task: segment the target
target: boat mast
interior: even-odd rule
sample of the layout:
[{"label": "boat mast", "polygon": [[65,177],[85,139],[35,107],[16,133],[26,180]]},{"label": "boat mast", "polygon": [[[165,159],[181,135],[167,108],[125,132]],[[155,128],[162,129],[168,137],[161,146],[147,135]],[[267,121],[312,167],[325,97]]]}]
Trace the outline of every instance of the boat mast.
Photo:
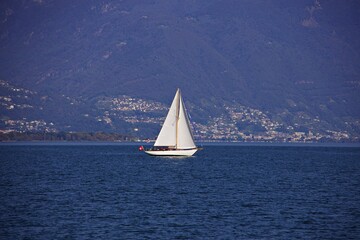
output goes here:
[{"label": "boat mast", "polygon": [[180,103],[181,96],[180,91],[180,90],[178,87],[178,90],[177,90],[179,94],[178,95],[177,103],[176,108],[176,140],[175,149],[177,149],[178,143],[178,127],[179,119]]}]

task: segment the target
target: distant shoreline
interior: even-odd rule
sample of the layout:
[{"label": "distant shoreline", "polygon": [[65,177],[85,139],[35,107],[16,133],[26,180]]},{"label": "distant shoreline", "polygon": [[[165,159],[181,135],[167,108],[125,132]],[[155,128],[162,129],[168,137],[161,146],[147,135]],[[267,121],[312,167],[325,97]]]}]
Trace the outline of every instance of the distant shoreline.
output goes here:
[{"label": "distant shoreline", "polygon": [[[197,146],[233,146],[254,147],[258,146],[269,147],[353,147],[360,148],[360,143],[330,143],[332,142],[324,143],[319,143],[313,142],[309,143],[291,142],[211,142],[207,142],[197,142]],[[149,143],[148,142],[136,141],[123,142],[121,141],[1,141],[0,146],[19,146],[23,145],[34,146],[76,146],[99,145],[104,146],[108,145],[113,146],[137,146],[144,145],[149,146],[153,145],[153,142]]]},{"label": "distant shoreline", "polygon": [[123,142],[127,142],[136,141],[135,137],[123,134],[118,133],[98,132],[37,132],[17,132],[13,131],[5,133],[0,131],[0,142],[83,142],[81,141],[90,142],[117,142],[115,141]]},{"label": "distant shoreline", "polygon": [[[136,144],[140,143],[146,145],[152,145],[155,141],[144,138],[140,139],[137,137],[126,134],[111,132],[63,132],[65,131],[57,132],[15,132],[17,131],[6,132],[0,130],[0,143],[19,143],[23,142],[30,143],[38,143],[42,144],[47,143],[53,143],[57,144],[64,143],[68,144],[69,143],[106,143],[117,144],[121,143],[130,144]],[[307,146],[314,145],[325,146],[329,145],[334,146],[341,145],[360,145],[360,142],[352,141],[339,141],[328,139],[323,139],[319,141],[285,141],[287,142],[279,141],[255,141],[233,141],[204,139],[196,141],[199,145],[243,145],[247,146],[256,145],[272,146],[277,145],[282,146],[287,145],[292,146],[296,145]]]}]

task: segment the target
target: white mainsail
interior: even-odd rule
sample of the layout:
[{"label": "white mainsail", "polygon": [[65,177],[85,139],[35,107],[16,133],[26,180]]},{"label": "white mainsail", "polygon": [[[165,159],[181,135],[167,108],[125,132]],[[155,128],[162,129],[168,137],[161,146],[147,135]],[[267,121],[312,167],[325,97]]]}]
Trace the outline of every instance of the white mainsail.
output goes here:
[{"label": "white mainsail", "polygon": [[171,147],[175,149],[186,149],[197,148],[193,140],[193,136],[191,130],[185,107],[181,95],[179,88],[175,95],[175,96],[168,113],[161,130],[155,143],[154,146],[166,146]]},{"label": "white mainsail", "polygon": [[178,110],[177,112],[178,107],[177,107],[179,99],[179,91],[178,89],[175,96],[170,108],[163,125],[161,130],[155,142],[154,146],[171,146],[175,147],[176,145],[176,129]]}]

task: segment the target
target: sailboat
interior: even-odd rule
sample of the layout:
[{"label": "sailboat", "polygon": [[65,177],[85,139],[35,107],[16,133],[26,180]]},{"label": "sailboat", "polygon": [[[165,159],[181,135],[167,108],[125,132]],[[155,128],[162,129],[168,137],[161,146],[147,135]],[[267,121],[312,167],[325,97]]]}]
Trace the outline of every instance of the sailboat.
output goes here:
[{"label": "sailboat", "polygon": [[192,156],[198,149],[194,142],[193,135],[191,129],[189,120],[181,94],[180,89],[178,89],[173,100],[170,108],[162,127],[153,147],[149,149],[143,151],[148,154],[155,156]]}]

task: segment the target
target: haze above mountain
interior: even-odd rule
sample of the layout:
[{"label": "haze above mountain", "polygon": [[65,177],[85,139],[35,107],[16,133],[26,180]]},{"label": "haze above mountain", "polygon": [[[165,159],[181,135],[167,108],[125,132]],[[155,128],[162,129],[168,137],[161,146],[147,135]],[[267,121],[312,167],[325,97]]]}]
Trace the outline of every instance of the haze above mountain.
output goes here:
[{"label": "haze above mountain", "polygon": [[[360,128],[360,93],[360,2],[356,0],[298,1],[272,0],[195,1],[191,0],[165,1],[130,0],[120,1],[93,1],[89,0],[71,1],[40,0],[16,1],[0,2],[0,78],[13,84],[50,96],[65,96],[82,99],[89,109],[95,98],[125,95],[158,101],[169,105],[177,87],[181,88],[189,106],[198,106],[206,116],[194,115],[203,121],[209,116],[221,115],[224,104],[240,104],[267,112],[275,119],[289,125],[296,125],[309,128],[305,122],[299,122],[299,116],[322,119],[322,129],[345,130],[357,134]],[[59,100],[58,105],[64,104]]]}]

